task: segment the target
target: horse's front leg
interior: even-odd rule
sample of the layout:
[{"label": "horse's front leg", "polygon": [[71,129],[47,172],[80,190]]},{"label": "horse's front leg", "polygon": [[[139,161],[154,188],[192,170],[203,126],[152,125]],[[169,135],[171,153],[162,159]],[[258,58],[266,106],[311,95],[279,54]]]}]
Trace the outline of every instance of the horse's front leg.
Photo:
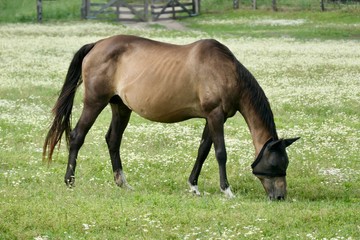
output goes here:
[{"label": "horse's front leg", "polygon": [[211,136],[210,136],[208,124],[206,123],[205,127],[203,131],[202,137],[198,151],[198,153],[196,161],[188,181],[190,187],[190,191],[195,194],[197,195],[201,195],[201,194],[198,188],[198,180],[203,164],[206,159],[211,148],[212,142]]},{"label": "horse's front leg", "polygon": [[231,190],[227,178],[226,168],[227,156],[224,137],[224,128],[225,118],[221,108],[219,107],[211,112],[208,117],[208,121],[209,129],[212,140],[214,144],[216,158],[218,162],[219,167],[220,183],[220,189],[226,196],[230,198],[235,197]]},{"label": "horse's front leg", "polygon": [[123,169],[120,156],[120,147],[123,133],[129,121],[131,113],[131,110],[121,103],[122,104],[111,104],[112,112],[112,121],[108,131],[105,138],[107,143],[112,165],[114,176],[114,180],[116,184],[120,187],[125,187],[129,189],[133,188],[127,183]]}]

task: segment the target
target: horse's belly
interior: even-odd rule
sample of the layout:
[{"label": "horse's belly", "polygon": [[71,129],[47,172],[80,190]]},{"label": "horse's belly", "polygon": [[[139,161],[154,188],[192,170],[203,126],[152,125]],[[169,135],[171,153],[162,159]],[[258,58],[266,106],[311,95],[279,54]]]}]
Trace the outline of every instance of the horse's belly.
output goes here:
[{"label": "horse's belly", "polygon": [[142,109],[138,111],[133,110],[141,116],[149,120],[157,122],[171,123],[183,121],[192,118],[198,117],[202,117],[200,113],[196,111],[195,112],[193,108],[185,108],[181,109],[178,109],[170,111],[159,112],[151,111],[151,109],[147,110]]},{"label": "horse's belly", "polygon": [[125,104],[132,110],[141,116],[152,121],[163,122],[177,122],[196,117],[203,117],[200,107],[199,101],[193,92],[187,92],[182,90],[174,91],[170,89],[167,90],[154,87],[135,87],[129,86],[122,89],[119,94]]},{"label": "horse's belly", "polygon": [[188,56],[176,57],[173,54],[179,54],[178,51],[174,52],[160,52],[151,60],[139,54],[144,54],[142,50],[130,56],[123,57],[118,67],[116,76],[117,82],[117,90],[124,103],[131,109],[143,117],[153,121],[166,122],[175,122],[194,117],[203,117],[201,112],[200,101],[198,95],[198,82],[193,72],[193,66],[189,67],[185,58]]}]

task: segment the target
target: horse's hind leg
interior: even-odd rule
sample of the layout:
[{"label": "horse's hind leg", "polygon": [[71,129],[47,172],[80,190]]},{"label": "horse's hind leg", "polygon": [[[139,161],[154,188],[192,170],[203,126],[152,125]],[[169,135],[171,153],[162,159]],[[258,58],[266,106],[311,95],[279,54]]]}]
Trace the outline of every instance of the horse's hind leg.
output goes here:
[{"label": "horse's hind leg", "polygon": [[111,104],[112,114],[112,120],[108,131],[105,138],[107,143],[112,165],[114,175],[114,179],[116,184],[121,187],[126,187],[132,189],[127,183],[123,170],[120,155],[120,147],[123,133],[129,121],[131,113],[131,109],[127,108],[122,102],[117,104]]},{"label": "horse's hind leg", "polygon": [[84,142],[85,137],[91,127],[100,113],[107,104],[107,103],[90,104],[85,102],[83,110],[80,118],[76,125],[76,127],[72,130],[70,134],[69,151],[69,155],[66,173],[65,176],[65,183],[70,187],[74,186],[75,180],[75,175],[76,161],[78,154],[79,149],[80,149]]}]

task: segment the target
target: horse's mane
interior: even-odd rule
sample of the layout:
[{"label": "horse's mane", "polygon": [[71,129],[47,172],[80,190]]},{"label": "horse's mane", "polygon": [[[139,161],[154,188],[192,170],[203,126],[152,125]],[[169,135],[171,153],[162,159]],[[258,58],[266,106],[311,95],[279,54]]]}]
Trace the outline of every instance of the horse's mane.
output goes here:
[{"label": "horse's mane", "polygon": [[251,105],[254,109],[256,113],[258,113],[260,118],[265,125],[265,126],[269,131],[274,139],[278,139],[276,128],[272,111],[268,100],[263,90],[255,78],[246,67],[241,64],[236,58],[232,52],[224,45],[218,42],[217,43],[217,50],[224,56],[234,63],[236,67],[236,73],[238,77],[237,81],[240,87],[239,88],[241,92],[240,94],[241,98],[249,100],[246,102]]},{"label": "horse's mane", "polygon": [[258,113],[260,118],[263,122],[275,140],[279,138],[278,137],[276,130],[273,113],[271,109],[270,104],[263,90],[255,78],[246,67],[244,67],[238,60],[234,60],[236,61],[236,69],[238,78],[238,82],[240,86],[240,90],[244,92],[241,94],[244,98],[248,98],[248,104],[251,104],[254,109],[256,113]]}]

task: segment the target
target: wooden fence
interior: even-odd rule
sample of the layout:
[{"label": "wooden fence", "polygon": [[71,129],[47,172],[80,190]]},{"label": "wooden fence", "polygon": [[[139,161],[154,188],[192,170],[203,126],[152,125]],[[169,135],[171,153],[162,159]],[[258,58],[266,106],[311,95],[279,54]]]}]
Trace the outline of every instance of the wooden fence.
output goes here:
[{"label": "wooden fence", "polygon": [[164,19],[174,19],[183,17],[196,16],[200,10],[200,0],[110,0],[106,1],[96,0],[83,0],[81,12],[84,19],[101,19],[123,21],[154,21]]},{"label": "wooden fence", "polygon": [[272,9],[273,11],[284,10],[282,9],[289,10],[319,10],[324,11],[333,9],[337,9],[353,5],[357,6],[360,2],[360,0],[288,0],[284,1],[280,0],[233,0],[232,3],[234,9],[245,8],[249,9],[249,5],[250,7],[255,10],[259,8],[264,9]]},{"label": "wooden fence", "polygon": [[36,0],[37,16],[37,20],[40,24],[42,22],[43,16],[43,9],[42,5],[43,1],[56,1],[54,0]]}]

